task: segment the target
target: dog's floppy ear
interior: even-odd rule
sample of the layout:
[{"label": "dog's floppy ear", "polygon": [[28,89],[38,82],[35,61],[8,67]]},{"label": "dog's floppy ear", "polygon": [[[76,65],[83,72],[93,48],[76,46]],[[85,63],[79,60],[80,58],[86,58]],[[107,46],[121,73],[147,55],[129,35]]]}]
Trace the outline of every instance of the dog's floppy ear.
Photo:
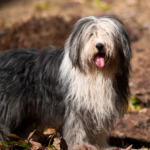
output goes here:
[{"label": "dog's floppy ear", "polygon": [[83,71],[83,68],[80,55],[83,47],[85,43],[84,44],[85,40],[84,38],[83,40],[83,35],[81,34],[85,34],[85,31],[88,26],[93,22],[93,19],[91,17],[87,17],[80,19],[74,26],[72,33],[67,41],[65,45],[65,49],[68,49],[69,51],[69,57],[71,61],[73,66],[75,67],[79,67],[80,70]]},{"label": "dog's floppy ear", "polygon": [[81,48],[83,44],[81,42],[81,36],[83,28],[83,27],[78,25],[77,27],[76,25],[71,35],[70,34],[70,38],[68,42],[69,53],[69,57],[72,62],[73,66],[77,67],[75,66],[77,66],[81,67],[80,58],[80,54]]},{"label": "dog's floppy ear", "polygon": [[124,63],[127,63],[126,66],[127,64],[128,66],[128,61],[129,63],[132,57],[132,53],[131,51],[130,42],[128,36],[125,30],[125,28],[122,34],[121,42],[121,46],[124,57],[125,61],[124,59]]},{"label": "dog's floppy ear", "polygon": [[[129,83],[130,69],[131,71],[130,61],[132,57],[131,47],[130,46],[130,42],[126,31],[123,25],[120,21],[117,21],[116,24],[119,30],[116,35],[114,39],[117,41],[115,41],[119,54],[120,62],[119,66],[118,71],[115,75],[115,84],[114,86],[118,95],[120,100],[117,103],[118,106],[117,107],[122,109],[123,111],[123,108],[126,108],[128,101],[129,96],[130,94]],[[121,106],[123,107],[120,107]]]},{"label": "dog's floppy ear", "polygon": [[116,37],[113,39],[117,40],[114,42],[117,43],[117,47],[118,45],[117,49],[119,50],[119,53],[123,53],[120,55],[123,55],[124,59],[124,63],[126,63],[130,62],[131,58],[132,58],[132,54],[131,50],[130,43],[127,33],[124,27],[123,23],[116,19],[115,22],[116,26],[118,27],[118,31],[116,33]]}]

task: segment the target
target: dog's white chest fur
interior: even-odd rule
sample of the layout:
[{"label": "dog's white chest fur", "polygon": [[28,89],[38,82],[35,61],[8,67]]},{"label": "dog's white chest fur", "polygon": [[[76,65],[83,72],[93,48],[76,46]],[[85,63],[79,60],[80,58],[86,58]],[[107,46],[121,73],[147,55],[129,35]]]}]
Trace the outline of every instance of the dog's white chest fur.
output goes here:
[{"label": "dog's white chest fur", "polygon": [[84,114],[86,114],[86,111],[90,113],[94,123],[95,123],[95,126],[102,126],[104,129],[106,124],[105,120],[110,120],[111,121],[114,116],[118,118],[118,113],[115,106],[116,98],[116,93],[113,87],[113,74],[108,71],[95,71],[95,73],[89,74],[91,73],[85,74],[81,73],[78,69],[74,68],[72,68],[72,65],[67,54],[66,54],[60,69],[60,77],[61,81],[63,81],[64,88],[69,85],[68,89],[68,93],[66,93],[66,103],[70,103],[68,102],[71,101],[73,109],[74,109],[79,112],[83,110],[84,110]]}]

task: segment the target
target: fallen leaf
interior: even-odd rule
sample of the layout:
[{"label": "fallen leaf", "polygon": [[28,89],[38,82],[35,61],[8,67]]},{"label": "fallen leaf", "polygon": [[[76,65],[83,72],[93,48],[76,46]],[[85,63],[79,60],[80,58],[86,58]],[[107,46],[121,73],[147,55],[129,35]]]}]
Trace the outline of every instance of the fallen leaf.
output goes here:
[{"label": "fallen leaf", "polygon": [[60,147],[61,140],[58,138],[54,138],[54,140],[53,144],[57,150],[58,150],[62,149]]},{"label": "fallen leaf", "polygon": [[43,135],[43,131],[41,130],[35,129],[37,130],[35,130],[29,134],[28,138],[29,142],[30,140],[34,141],[37,141],[37,143],[42,135]]},{"label": "fallen leaf", "polygon": [[56,130],[52,128],[48,128],[50,129],[45,129],[43,133],[44,135],[47,134],[56,134]]},{"label": "fallen leaf", "polygon": [[9,144],[9,142],[5,140],[0,143],[5,147],[7,147]]},{"label": "fallen leaf", "polygon": [[37,150],[43,146],[39,143],[31,140],[30,139],[30,143],[32,144],[31,150]]},{"label": "fallen leaf", "polygon": [[9,140],[9,142],[13,142],[13,141],[17,142],[26,143],[26,141],[20,137],[14,134],[9,134],[11,135],[3,136]]},{"label": "fallen leaf", "polygon": [[132,149],[132,145],[130,145],[130,146],[125,149],[127,150],[131,150]]}]

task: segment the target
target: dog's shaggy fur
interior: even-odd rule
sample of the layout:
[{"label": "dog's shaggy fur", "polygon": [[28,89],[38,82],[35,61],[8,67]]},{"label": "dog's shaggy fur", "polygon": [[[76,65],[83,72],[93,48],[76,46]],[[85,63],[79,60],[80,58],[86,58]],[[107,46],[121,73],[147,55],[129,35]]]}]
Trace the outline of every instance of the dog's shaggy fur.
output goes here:
[{"label": "dog's shaggy fur", "polygon": [[51,50],[45,50],[41,51],[34,49],[30,49],[7,50],[0,55],[0,121],[1,141],[2,139],[2,135],[13,133],[18,133],[23,130],[29,131],[27,127],[38,128],[38,126],[53,127],[59,130],[67,142],[70,148],[76,148],[80,146],[91,147],[92,150],[97,148],[91,145],[97,145],[100,147],[107,147],[107,135],[113,126],[113,120],[118,120],[123,114],[126,107],[129,94],[129,87],[128,83],[130,67],[131,51],[129,40],[123,25],[120,21],[112,17],[98,17],[89,16],[81,19],[76,23],[72,32],[65,44],[64,49],[51,48]]}]

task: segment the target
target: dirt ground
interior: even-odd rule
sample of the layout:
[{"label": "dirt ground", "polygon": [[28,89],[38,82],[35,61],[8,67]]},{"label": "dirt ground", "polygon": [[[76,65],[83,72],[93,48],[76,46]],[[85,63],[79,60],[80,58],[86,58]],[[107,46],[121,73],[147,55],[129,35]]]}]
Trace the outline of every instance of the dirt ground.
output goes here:
[{"label": "dirt ground", "polygon": [[33,47],[41,49],[49,45],[53,45],[59,48],[63,47],[64,43],[71,31],[73,25],[79,18],[91,15],[97,16],[106,15],[112,15],[118,17],[124,24],[130,37],[132,50],[133,54],[133,58],[131,63],[132,67],[130,82],[131,95],[136,97],[141,105],[142,109],[137,113],[127,114],[115,128],[111,134],[111,138],[110,143],[115,146],[126,147],[133,143],[133,148],[150,147],[150,78],[150,32],[150,4],[149,0],[88,0],[61,0],[63,1],[57,0],[0,0],[0,53],[6,49],[13,49],[21,47],[29,48]]}]

